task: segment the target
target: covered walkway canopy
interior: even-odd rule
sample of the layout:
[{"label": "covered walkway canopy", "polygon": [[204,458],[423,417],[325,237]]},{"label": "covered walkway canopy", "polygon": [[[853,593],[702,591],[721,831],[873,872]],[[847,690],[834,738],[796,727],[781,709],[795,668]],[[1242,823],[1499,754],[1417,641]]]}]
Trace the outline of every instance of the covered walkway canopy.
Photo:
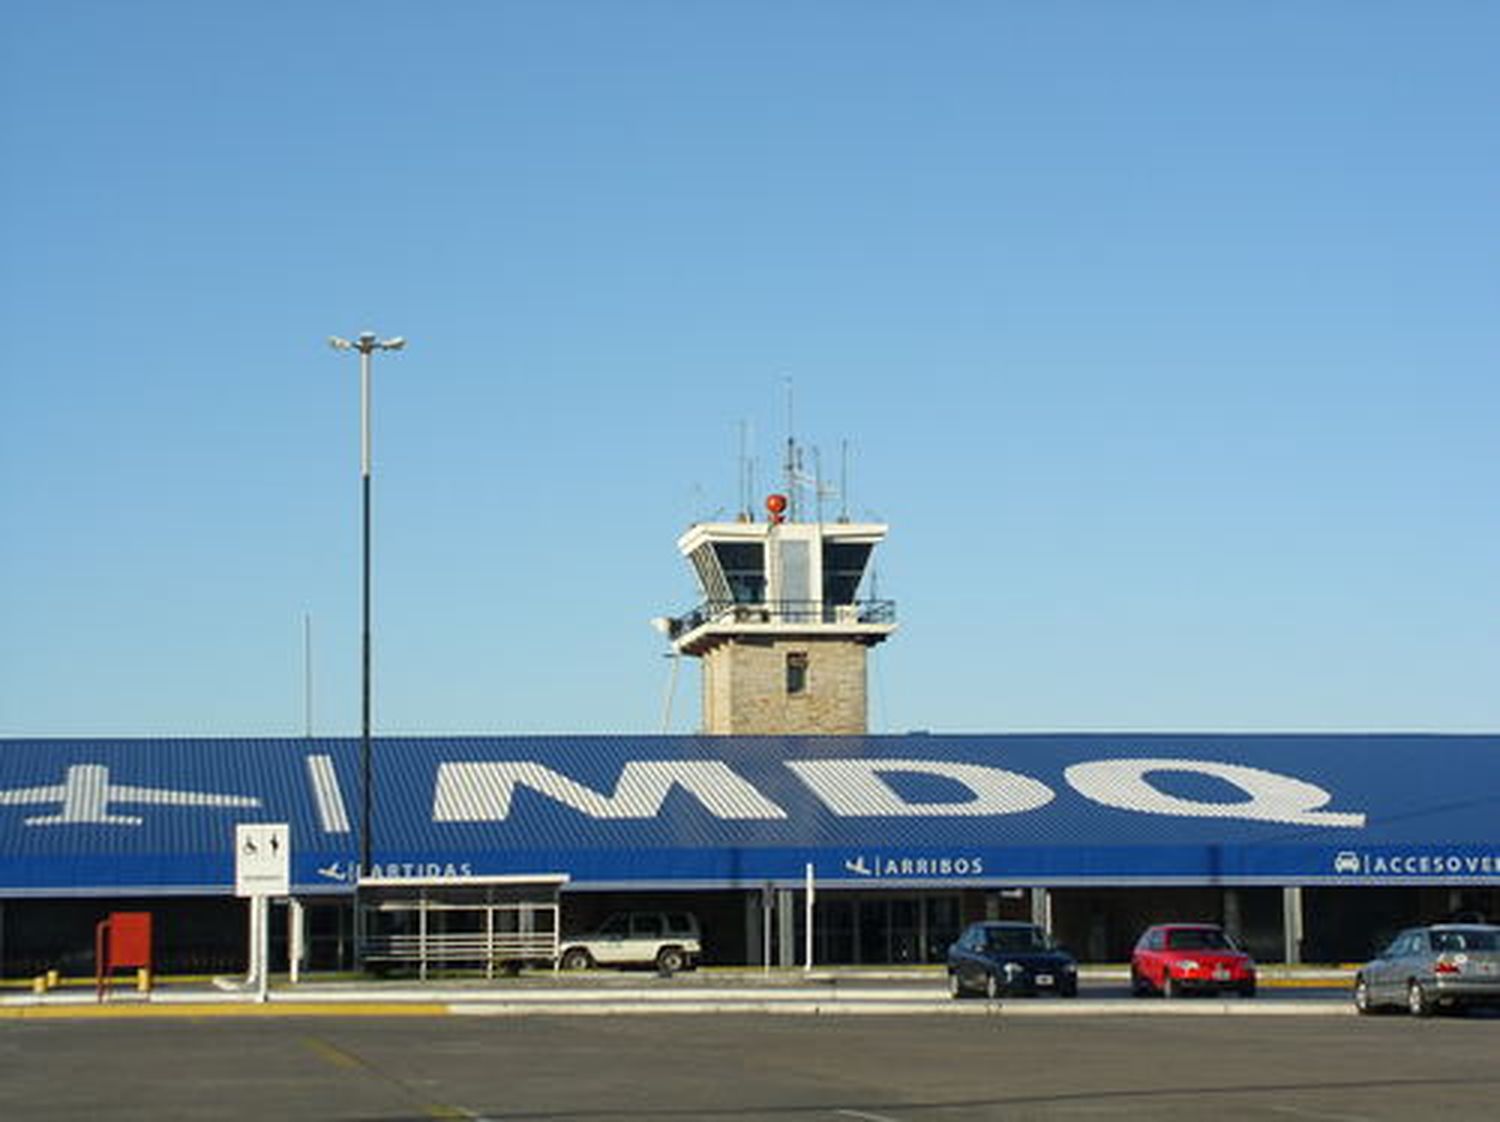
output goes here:
[{"label": "covered walkway canopy", "polygon": [[[567,874],[573,888],[718,888],[800,884],[810,863],[820,884],[834,886],[1500,884],[1500,736],[1059,734],[829,738],[627,737],[388,738],[375,741],[372,852],[380,879]],[[356,739],[72,740],[0,740],[0,897],[231,894],[234,887],[233,834],[238,822],[290,823],[293,894],[348,892],[354,882],[362,802]]]}]

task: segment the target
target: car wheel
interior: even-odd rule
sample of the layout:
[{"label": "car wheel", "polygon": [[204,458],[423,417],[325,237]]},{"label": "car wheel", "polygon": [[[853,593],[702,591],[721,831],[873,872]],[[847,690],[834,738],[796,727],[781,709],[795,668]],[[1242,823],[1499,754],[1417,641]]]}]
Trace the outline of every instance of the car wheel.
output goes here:
[{"label": "car wheel", "polygon": [[1132,995],[1136,997],[1143,997],[1148,996],[1152,993],[1152,988],[1147,980],[1139,973],[1133,969],[1131,975],[1131,987]]},{"label": "car wheel", "polygon": [[993,972],[986,975],[985,991],[987,999],[993,1001],[998,999],[1001,995],[1001,987],[997,976]]},{"label": "car wheel", "polygon": [[1376,1011],[1372,1002],[1367,980],[1362,976],[1357,978],[1354,989],[1353,1000],[1356,1011],[1361,1015],[1371,1015]]},{"label": "car wheel", "polygon": [[562,970],[577,971],[590,969],[594,964],[592,957],[586,949],[576,947],[568,949],[562,956],[560,964]]},{"label": "car wheel", "polygon": [[968,994],[968,989],[963,983],[957,971],[949,973],[949,992],[951,997],[956,1000],[965,998]]},{"label": "car wheel", "polygon": [[656,966],[660,972],[668,974],[676,972],[684,968],[686,960],[685,956],[680,948],[668,947],[660,950],[656,958]]},{"label": "car wheel", "polygon": [[1059,991],[1061,996],[1067,998],[1076,998],[1079,992],[1077,979],[1063,985]]},{"label": "car wheel", "polygon": [[1240,983],[1238,990],[1239,995],[1243,998],[1255,998],[1257,991],[1257,983],[1253,980]]},{"label": "car wheel", "polygon": [[1409,982],[1407,1006],[1411,1016],[1422,1017],[1430,1016],[1433,1011],[1433,1005],[1424,987],[1416,979]]}]

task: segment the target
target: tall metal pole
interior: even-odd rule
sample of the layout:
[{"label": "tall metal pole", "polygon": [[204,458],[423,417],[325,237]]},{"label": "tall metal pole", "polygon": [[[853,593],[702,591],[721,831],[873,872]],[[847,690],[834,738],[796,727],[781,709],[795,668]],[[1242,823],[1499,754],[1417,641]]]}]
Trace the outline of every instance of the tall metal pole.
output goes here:
[{"label": "tall metal pole", "polygon": [[373,784],[371,734],[371,426],[370,422],[371,390],[371,347],[365,335],[360,337],[361,391],[361,464],[363,519],[362,552],[362,689],[361,712],[361,768],[362,798],[360,874],[363,878],[371,872]]},{"label": "tall metal pole", "polygon": [[374,783],[372,760],[372,732],[371,521],[372,455],[371,422],[372,353],[377,350],[401,350],[406,343],[402,337],[379,341],[375,333],[366,331],[353,342],[337,337],[330,338],[331,345],[340,350],[357,350],[360,356],[361,394],[362,570],[362,642],[361,743],[360,762],[361,778],[360,877],[368,876],[372,867]]}]

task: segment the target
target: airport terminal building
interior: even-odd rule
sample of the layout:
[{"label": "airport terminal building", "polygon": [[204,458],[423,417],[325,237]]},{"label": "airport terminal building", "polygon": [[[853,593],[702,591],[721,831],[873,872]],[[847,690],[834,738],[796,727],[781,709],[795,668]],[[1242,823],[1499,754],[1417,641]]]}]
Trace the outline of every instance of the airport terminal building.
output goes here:
[{"label": "airport terminal building", "polygon": [[[802,962],[809,869],[815,890],[813,955],[819,964],[937,962],[962,924],[979,917],[1038,917],[1086,960],[1119,962],[1146,923],[1167,918],[1221,920],[1265,960],[1343,961],[1363,957],[1375,936],[1408,922],[1465,913],[1500,914],[1500,738],[1479,736],[1085,736],[439,738],[377,740],[372,885],[563,878],[562,922],[586,927],[614,909],[674,907],[701,917],[707,962]],[[22,975],[90,950],[94,921],[111,909],[142,908],[155,913],[162,969],[229,971],[243,964],[243,902],[234,897],[236,823],[287,823],[294,908],[309,969],[356,966],[358,740],[295,740],[9,741],[0,746],[0,959],[6,976]]]},{"label": "airport terminal building", "polygon": [[237,825],[284,823],[291,862],[288,890],[276,906],[279,960],[318,970],[368,967],[372,914],[415,924],[410,940],[495,940],[502,929],[588,928],[618,909],[680,909],[698,915],[707,964],[796,964],[887,964],[938,962],[963,925],[978,918],[1036,918],[1087,962],[1123,961],[1142,928],[1160,920],[1220,921],[1263,961],[1361,960],[1381,937],[1406,924],[1465,916],[1500,917],[1500,735],[870,735],[865,728],[866,652],[896,630],[893,604],[859,596],[884,525],[795,521],[783,507],[768,520],[696,525],[678,542],[704,592],[698,608],[657,622],[677,653],[702,660],[704,732],[696,736],[375,738],[367,787],[360,739],[0,740],[0,974],[92,973],[94,923],[113,910],[152,912],[159,971],[229,973],[246,965],[246,902],[235,895]]}]

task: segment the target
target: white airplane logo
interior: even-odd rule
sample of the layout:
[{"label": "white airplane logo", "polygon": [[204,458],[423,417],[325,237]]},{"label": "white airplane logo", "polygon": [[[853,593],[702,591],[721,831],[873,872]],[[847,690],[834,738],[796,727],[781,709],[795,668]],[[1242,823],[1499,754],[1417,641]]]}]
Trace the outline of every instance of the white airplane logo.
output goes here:
[{"label": "white airplane logo", "polygon": [[140,816],[110,813],[110,803],[206,807],[259,807],[262,800],[253,797],[126,785],[111,783],[109,768],[96,764],[70,765],[61,785],[0,790],[0,805],[61,804],[61,813],[28,817],[24,821],[27,826],[43,826],[79,824],[140,825],[143,820]]}]

